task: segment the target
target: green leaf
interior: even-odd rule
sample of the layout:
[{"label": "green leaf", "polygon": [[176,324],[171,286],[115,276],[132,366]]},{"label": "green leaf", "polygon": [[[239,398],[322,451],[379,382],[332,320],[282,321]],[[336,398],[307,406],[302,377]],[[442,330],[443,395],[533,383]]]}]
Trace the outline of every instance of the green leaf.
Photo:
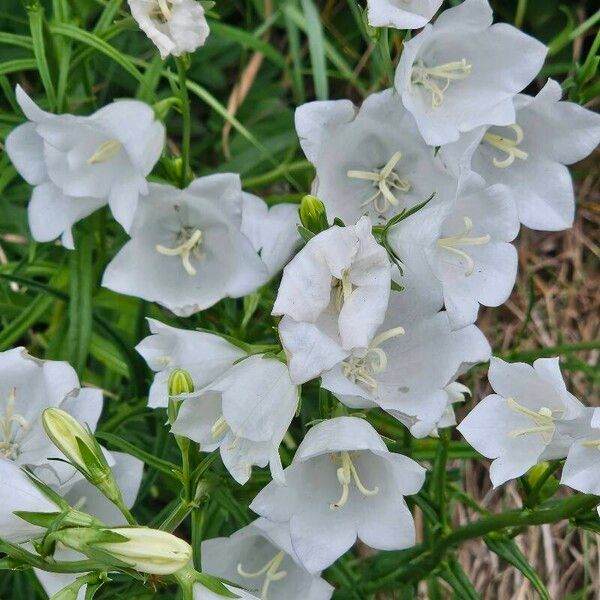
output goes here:
[{"label": "green leaf", "polygon": [[16,59],[0,63],[0,75],[5,75],[14,73],[18,73],[24,71],[31,71],[36,70],[38,65],[37,61],[33,57],[32,59],[26,58],[28,59]]},{"label": "green leaf", "polygon": [[515,542],[510,538],[496,534],[491,534],[483,538],[486,544],[492,551],[519,570],[531,583],[540,596],[541,600],[552,600],[545,586],[540,577],[531,566]]},{"label": "green leaf", "polygon": [[329,95],[323,30],[321,18],[313,0],[301,0],[301,2],[306,22],[306,31],[309,43],[309,49],[315,88],[315,94],[318,100],[327,100]]},{"label": "green leaf", "polygon": [[440,577],[448,583],[455,593],[455,597],[461,600],[481,600],[480,596],[475,589],[473,585],[458,562],[454,558],[445,565],[440,574]]},{"label": "green leaf", "polygon": [[44,27],[45,23],[44,14],[44,9],[39,3],[29,9],[29,21],[34,54],[36,58],[38,70],[47,95],[50,109],[52,111],[56,109],[56,93],[53,76],[51,75],[46,51],[44,32]]},{"label": "green leaf", "polygon": [[218,579],[207,575],[203,573],[197,573],[196,579],[199,583],[212,592],[218,595],[228,598],[239,598],[239,596],[235,594],[228,590],[222,582]]}]

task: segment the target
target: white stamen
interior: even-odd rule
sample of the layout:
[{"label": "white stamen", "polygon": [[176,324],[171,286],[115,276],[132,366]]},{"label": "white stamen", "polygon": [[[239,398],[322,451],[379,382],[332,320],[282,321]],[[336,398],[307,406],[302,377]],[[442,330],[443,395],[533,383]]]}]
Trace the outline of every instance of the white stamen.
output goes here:
[{"label": "white stamen", "polygon": [[457,235],[439,239],[437,243],[440,247],[453,253],[458,255],[466,261],[467,265],[465,276],[469,276],[473,273],[475,266],[474,260],[464,251],[459,248],[459,246],[477,246],[484,245],[490,242],[491,238],[489,234],[479,237],[468,237],[469,233],[473,230],[473,223],[471,218],[464,216],[464,230]]},{"label": "white stamen", "polygon": [[280,581],[287,576],[287,571],[277,571],[285,558],[285,553],[282,551],[277,554],[258,571],[254,572],[246,572],[240,562],[237,566],[237,572],[242,577],[250,579],[254,579],[266,575],[261,589],[261,600],[268,600],[268,591],[271,583]]},{"label": "white stamen", "polygon": [[[4,416],[0,417],[0,455],[10,460],[14,460],[18,457],[19,451],[19,436],[30,428],[30,423],[22,416],[15,413],[16,397],[16,388],[11,388],[6,405]],[[16,424],[16,432],[14,426]]]},{"label": "white stamen", "polygon": [[535,427],[514,430],[510,432],[511,437],[518,437],[524,435],[541,433],[544,440],[547,444],[552,437],[556,428],[554,422],[553,411],[545,406],[541,408],[536,412],[519,404],[512,398],[508,398],[507,403],[512,410],[529,418],[534,422]]},{"label": "white stamen", "polygon": [[367,352],[363,357],[352,357],[348,360],[342,362],[342,374],[356,384],[362,384],[374,391],[378,386],[376,375],[382,372],[386,369],[388,363],[387,354],[379,346],[388,340],[406,333],[403,327],[396,327],[381,333],[373,339]]},{"label": "white stamen", "polygon": [[334,289],[334,293],[336,310],[340,312],[345,301],[349,298],[352,293],[354,288],[348,272],[344,271],[341,279],[333,278],[332,281],[332,285]]},{"label": "white stamen", "polygon": [[162,16],[165,22],[170,20],[172,15],[171,10],[169,4],[170,4],[169,0],[157,0],[159,9]]},{"label": "white stamen", "polygon": [[600,450],[600,439],[595,439],[597,440],[586,440],[581,443],[582,446],[588,448],[594,448],[598,450]]},{"label": "white stamen", "polygon": [[211,434],[214,440],[220,437],[229,429],[229,426],[224,417],[225,416],[221,416],[213,425],[211,429]]},{"label": "white stamen", "polygon": [[330,504],[330,509],[335,510],[343,507],[347,503],[349,496],[349,489],[352,481],[361,494],[368,497],[376,495],[379,491],[379,486],[372,489],[366,488],[360,479],[356,468],[352,461],[348,451],[341,451],[339,457],[334,456],[335,460],[341,461],[342,465],[336,472],[338,481],[342,487],[342,493],[340,499],[335,503]]},{"label": "white stamen", "polygon": [[197,273],[196,268],[192,265],[191,260],[192,255],[197,258],[200,258],[199,250],[202,239],[202,232],[198,229],[194,229],[190,234],[188,230],[183,230],[180,234],[179,238],[184,240],[178,246],[171,248],[158,244],[156,247],[157,252],[167,256],[180,256],[182,261],[183,266],[187,273],[192,276]]},{"label": "white stamen", "polygon": [[123,147],[122,143],[115,139],[111,139],[99,145],[94,154],[86,162],[91,165],[107,162],[117,156]]},{"label": "white stamen", "polygon": [[527,152],[518,148],[519,144],[523,141],[524,137],[523,129],[518,124],[514,124],[507,127],[515,132],[516,138],[512,139],[499,135],[487,132],[482,139],[492,146],[507,154],[507,158],[500,160],[494,156],[493,163],[497,168],[506,168],[513,164],[516,158],[523,160],[527,160],[529,156]]},{"label": "white stamen", "polygon": [[[431,103],[433,108],[437,108],[441,106],[443,102],[445,93],[448,89],[452,81],[458,81],[466,78],[472,73],[472,67],[464,58],[459,61],[451,62],[441,65],[433,67],[425,67],[424,61],[420,60],[412,69],[411,76],[411,83],[414,85],[421,85],[431,93]],[[439,81],[443,82],[441,87]]]},{"label": "white stamen", "polygon": [[367,206],[372,203],[376,212],[382,214],[392,207],[396,207],[400,204],[394,193],[395,191],[408,192],[411,188],[411,183],[407,180],[401,178],[394,170],[402,156],[400,152],[396,152],[381,170],[368,171],[350,170],[347,173],[347,177],[362,180],[371,181],[377,189],[377,192],[360,205],[362,207]]}]

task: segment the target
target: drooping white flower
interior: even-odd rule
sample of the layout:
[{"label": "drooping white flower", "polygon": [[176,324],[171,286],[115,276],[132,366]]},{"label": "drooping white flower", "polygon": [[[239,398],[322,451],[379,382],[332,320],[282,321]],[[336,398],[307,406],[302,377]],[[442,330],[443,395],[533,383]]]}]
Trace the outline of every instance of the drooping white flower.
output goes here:
[{"label": "drooping white flower", "polygon": [[490,469],[490,477],[495,487],[513,478],[519,477],[540,461],[565,457],[572,438],[557,426],[580,417],[584,407],[566,388],[560,372],[559,359],[537,359],[532,366],[522,363],[508,363],[494,357],[491,361],[488,377],[495,394],[490,395],[480,401],[461,423],[458,428],[469,444],[486,457],[494,459]]},{"label": "drooping white flower", "polygon": [[[95,517],[107,525],[112,526],[122,525],[124,518],[118,509],[101,494],[97,488],[84,479],[81,479],[74,484],[65,486],[58,491],[71,506]],[[111,467],[127,508],[131,509],[137,497],[143,474],[144,463],[136,458],[120,452],[110,452]],[[65,587],[73,583],[81,574],[58,574],[35,569],[36,574],[48,596],[51,597]],[[85,560],[85,556],[68,548],[58,547],[53,557],[58,561],[77,560]],[[79,599],[83,600],[86,587],[83,587]]]},{"label": "drooping white flower", "polygon": [[251,194],[244,193],[242,221],[241,230],[250,240],[254,248],[260,255],[268,270],[270,276],[274,276],[287,264],[301,244],[302,240],[297,229],[299,223],[298,210],[298,205],[283,203],[270,207],[261,199]]},{"label": "drooping white flower", "polygon": [[487,306],[499,306],[509,297],[516,279],[518,258],[516,250],[510,242],[516,237],[519,227],[517,212],[512,195],[507,187],[499,184],[486,188],[480,178],[472,174],[462,177],[457,196],[453,201],[445,202],[433,201],[410,217],[393,226],[388,237],[390,245],[400,260],[414,271],[422,271],[422,282],[428,282],[432,294],[438,294],[441,289],[448,315],[454,328],[462,327],[476,320],[480,304]]},{"label": "drooping white flower", "polygon": [[148,403],[151,408],[167,407],[169,397],[167,384],[171,372],[177,368],[183,369],[191,375],[195,390],[203,388],[219,377],[238,360],[246,355],[243,351],[218,335],[204,332],[180,329],[166,325],[154,319],[148,319],[151,334],[139,343],[136,349],[144,358],[149,366],[156,373],[149,391]]},{"label": "drooping white flower", "polygon": [[26,181],[35,187],[28,208],[29,223],[34,240],[49,241],[61,236],[65,247],[73,248],[71,229],[73,224],[108,203],[116,219],[127,231],[130,227],[140,195],[147,192],[146,178],[159,158],[164,144],[165,132],[163,125],[156,120],[152,108],[143,102],[131,100],[118,101],[104,107],[89,117],[50,114],[41,110],[27,95],[21,87],[17,85],[16,98],[29,121],[18,127],[6,138],[7,153],[18,171]]},{"label": "drooping white flower", "polygon": [[72,480],[76,473],[75,469],[64,462],[49,460],[56,457],[64,459],[45,433],[42,422],[42,414],[45,409],[51,407],[61,408],[94,431],[102,410],[102,394],[99,389],[81,388],[75,371],[65,362],[39,360],[30,356],[23,347],[0,352],[0,457],[30,468],[48,484],[61,485]]},{"label": "drooping white flower", "polygon": [[30,524],[15,515],[14,511],[53,513],[59,513],[60,509],[42,493],[16,463],[0,456],[0,539],[5,541],[21,543],[29,540],[43,533],[44,529]]},{"label": "drooping white flower", "polygon": [[453,165],[460,163],[471,168],[485,178],[487,184],[502,183],[509,187],[516,201],[521,223],[533,229],[553,231],[571,227],[574,218],[575,202],[572,178],[566,166],[582,160],[594,150],[600,142],[600,115],[571,102],[561,101],[562,91],[560,84],[550,79],[536,97],[519,94],[514,101],[516,115],[514,122],[504,127],[481,128],[464,136],[457,142],[441,149],[442,155]]},{"label": "drooping white flower", "polygon": [[376,241],[371,232],[371,224],[368,218],[362,217],[355,226],[333,227],[313,237],[286,267],[272,313],[284,316],[279,325],[279,334],[287,356],[292,381],[299,384],[316,377],[348,356],[353,350],[367,349],[378,327],[383,321],[389,297],[391,269],[387,253]]},{"label": "drooping white flower", "polygon": [[149,193],[139,205],[130,233],[131,238],[109,264],[104,274],[102,285],[118,292],[156,302],[166,307],[179,316],[187,316],[210,307],[225,297],[240,297],[251,293],[269,279],[267,269],[245,235],[241,232],[243,195],[239,176],[234,174],[218,174],[197,179],[184,191],[167,185],[150,184]]},{"label": "drooping white flower", "polygon": [[371,26],[376,27],[389,27],[406,30],[407,29],[418,29],[424,27],[433,17],[442,4],[443,0],[368,0],[368,21]]},{"label": "drooping white flower", "polygon": [[129,5],[132,15],[142,30],[155,45],[159,49],[162,59],[166,59],[169,55],[180,56],[187,52],[193,52],[205,43],[210,31],[202,5],[196,0],[128,0]]},{"label": "drooping white flower", "polygon": [[493,15],[487,0],[466,0],[459,5],[442,12],[433,25],[427,25],[422,32],[406,43],[396,74],[395,84],[405,106],[414,116],[421,134],[429,145],[443,145],[457,140],[461,132],[466,132],[483,125],[509,125],[515,121],[514,96],[525,88],[539,72],[546,56],[547,48],[537,40],[504,23],[492,25]]},{"label": "drooping white flower", "polygon": [[465,366],[488,360],[491,354],[490,346],[482,332],[472,324],[458,330],[453,330],[446,312],[435,313],[413,306],[406,310],[408,298],[403,298],[404,292],[392,292],[385,320],[366,352],[357,352],[342,361],[322,375],[322,386],[330,391],[342,402],[351,408],[366,408],[379,406],[404,423],[415,437],[426,437],[437,427],[448,406],[448,387]]},{"label": "drooping white flower", "polygon": [[289,525],[293,550],[306,569],[314,573],[325,569],[350,548],[358,538],[371,547],[384,550],[400,549],[412,546],[415,542],[415,524],[402,496],[416,494],[424,483],[425,470],[412,460],[402,455],[389,452],[381,438],[368,422],[354,417],[340,417],[319,423],[309,431],[298,449],[291,466],[285,470],[286,485],[270,482],[253,501],[250,508],[270,521]]},{"label": "drooping white flower", "polygon": [[296,112],[296,127],[302,147],[308,159],[316,166],[316,176],[312,191],[325,205],[329,219],[337,217],[348,223],[354,223],[363,215],[367,215],[376,223],[385,221],[399,212],[422,202],[434,194],[443,198],[455,196],[456,179],[444,166],[431,147],[424,143],[417,129],[413,118],[404,107],[396,90],[386,90],[369,96],[358,110],[349,100],[310,102],[298,108]]},{"label": "drooping white flower", "polygon": [[280,482],[284,476],[278,449],[298,407],[299,390],[292,382],[286,365],[276,359],[260,355],[253,355],[234,365],[221,377],[183,402],[177,419],[172,428],[173,432],[198,442],[202,451],[211,452],[218,447],[224,464],[236,481],[243,485],[250,478],[252,465],[263,467],[270,465],[272,476]]},{"label": "drooping white flower", "polygon": [[260,518],[227,538],[223,537],[207,540],[202,543],[202,571],[210,575],[222,578],[254,591],[261,600],[330,600],[334,588],[317,575],[309,573],[300,563],[294,552],[288,527]]}]

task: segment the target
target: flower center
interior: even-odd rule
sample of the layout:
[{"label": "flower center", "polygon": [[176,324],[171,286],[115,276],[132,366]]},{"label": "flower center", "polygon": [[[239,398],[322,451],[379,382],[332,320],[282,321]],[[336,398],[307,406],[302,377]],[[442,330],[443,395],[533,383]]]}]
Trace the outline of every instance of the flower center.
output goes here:
[{"label": "flower center", "polygon": [[493,158],[493,164],[498,168],[506,168],[513,164],[516,159],[527,160],[529,156],[527,152],[522,150],[518,147],[524,139],[524,133],[522,128],[518,124],[514,124],[507,127],[515,133],[515,139],[487,132],[483,137],[483,141],[503,152],[508,156],[501,160],[496,157]]},{"label": "flower center", "polygon": [[444,95],[450,86],[451,82],[465,79],[472,73],[472,67],[464,58],[460,60],[433,67],[426,67],[422,59],[412,68],[411,77],[411,83],[414,85],[422,85],[425,89],[431,93],[431,100],[432,108],[437,108],[441,106],[444,100]]},{"label": "flower center", "polygon": [[341,279],[333,278],[332,280],[332,284],[336,309],[339,313],[340,312],[345,301],[349,298],[352,293],[354,288],[348,272],[344,271]]},{"label": "flower center", "polygon": [[237,571],[240,576],[245,578],[252,579],[258,578],[264,575],[264,581],[261,590],[260,600],[268,600],[268,591],[271,583],[280,581],[287,576],[287,572],[278,570],[282,563],[285,557],[285,553],[282,551],[277,554],[258,571],[254,572],[248,572],[244,570],[240,562],[237,566]]},{"label": "flower center", "polygon": [[90,165],[104,163],[109,161],[117,156],[123,147],[122,143],[116,139],[113,139],[106,141],[99,145],[94,153],[86,162]]},{"label": "flower center", "polygon": [[200,250],[202,239],[202,231],[196,228],[186,227],[179,234],[177,238],[178,245],[173,248],[166,247],[160,244],[156,245],[156,250],[161,254],[168,256],[180,256],[182,261],[183,266],[187,273],[192,276],[197,273],[196,269],[191,262],[191,258],[201,259],[202,257]]},{"label": "flower center", "polygon": [[394,170],[400,161],[402,156],[400,152],[396,152],[382,169],[370,171],[350,170],[346,173],[349,178],[370,181],[377,190],[374,194],[361,204],[361,207],[367,206],[373,203],[375,211],[381,214],[385,213],[391,207],[399,207],[399,201],[394,194],[398,192],[408,192],[411,188],[411,183],[407,180],[401,178]]},{"label": "flower center", "polygon": [[461,257],[466,261],[467,265],[465,276],[469,276],[473,273],[475,266],[474,260],[459,246],[479,246],[484,245],[490,242],[491,238],[489,234],[478,237],[469,237],[470,232],[473,230],[473,221],[465,215],[464,220],[464,230],[459,234],[445,238],[440,238],[437,242],[438,246]]},{"label": "flower center", "polygon": [[386,341],[390,339],[404,334],[405,330],[401,327],[397,327],[381,333],[373,339],[367,352],[363,357],[352,357],[347,360],[342,362],[342,373],[355,384],[361,384],[374,391],[378,388],[378,383],[376,378],[377,374],[382,372],[386,369],[388,362],[386,352],[378,347]]},{"label": "flower center", "polygon": [[10,460],[15,460],[19,454],[19,444],[21,435],[30,428],[30,423],[22,416],[15,413],[16,395],[16,388],[12,388],[9,394],[4,415],[0,417],[0,455]]},{"label": "flower center", "polygon": [[553,411],[546,407],[540,408],[538,412],[529,409],[519,404],[512,398],[508,398],[507,401],[509,406],[512,410],[529,418],[533,421],[534,426],[529,428],[517,429],[510,432],[511,437],[515,438],[524,435],[541,433],[544,440],[547,444],[552,437],[556,428],[554,422]]},{"label": "flower center", "polygon": [[352,461],[349,452],[343,451],[336,455],[331,455],[334,461],[341,462],[341,466],[337,470],[337,477],[338,481],[342,487],[342,493],[340,499],[335,503],[330,504],[330,510],[336,510],[345,506],[349,497],[349,489],[352,482],[362,495],[370,497],[379,493],[379,486],[371,490],[365,487],[360,479],[356,468]]}]

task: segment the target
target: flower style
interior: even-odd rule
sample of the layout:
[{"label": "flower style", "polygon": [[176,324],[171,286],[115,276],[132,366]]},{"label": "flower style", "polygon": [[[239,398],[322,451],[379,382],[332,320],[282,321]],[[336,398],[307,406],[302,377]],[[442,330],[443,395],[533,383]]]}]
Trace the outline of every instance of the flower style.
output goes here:
[{"label": "flower style", "polygon": [[133,17],[138,23],[142,30],[159,50],[162,59],[166,59],[169,55],[180,56],[187,52],[193,52],[205,43],[210,31],[202,5],[195,0],[127,0]]},{"label": "flower style", "polygon": [[289,531],[286,526],[260,518],[227,538],[218,538],[207,540],[202,543],[202,570],[211,575],[222,578],[252,590],[259,590],[257,594],[261,600],[288,600],[292,599],[313,600],[330,600],[334,588],[317,575],[309,573],[300,563],[293,550]]},{"label": "flower style", "polygon": [[495,393],[483,398],[457,428],[465,438],[478,452],[493,460],[490,470],[490,477],[495,488],[510,479],[518,477],[540,461],[565,457],[572,438],[562,430],[566,422],[580,418],[583,412],[583,405],[567,390],[560,372],[559,359],[537,359],[532,366],[522,363],[507,363],[495,357],[491,360],[488,378]]},{"label": "flower style", "polygon": [[294,416],[299,401],[299,390],[291,381],[286,365],[276,359],[261,355],[253,355],[236,364],[220,378],[201,390],[184,400],[172,429],[174,433],[198,442],[202,451],[209,452],[219,448],[224,465],[238,483],[245,484],[250,478],[252,465],[263,467],[269,464],[273,478],[283,481],[283,470],[278,451],[279,446]]},{"label": "flower style", "polygon": [[442,149],[442,153],[451,159],[467,165],[484,178],[488,184],[501,183],[509,186],[515,198],[521,223],[533,229],[553,231],[571,227],[574,219],[575,203],[572,179],[566,166],[582,160],[592,152],[600,142],[600,115],[571,102],[561,101],[562,91],[560,84],[551,79],[535,97],[519,94],[514,101],[516,115],[514,122],[504,127],[482,128],[464,136],[456,143]]},{"label": "flower style", "polygon": [[367,349],[378,327],[383,321],[391,287],[391,268],[386,251],[376,241],[371,232],[371,224],[368,218],[362,217],[355,226],[340,227],[335,226],[315,236],[306,245],[286,267],[274,306],[272,315],[283,315],[279,328],[279,334],[287,356],[292,382],[299,384],[314,378],[349,356],[353,350]]},{"label": "flower style", "polygon": [[270,277],[280,272],[292,257],[302,241],[298,232],[298,206],[293,204],[278,204],[270,208],[263,200],[251,194],[244,193],[242,220],[241,230],[250,240],[255,250],[260,253],[260,257],[266,266]]},{"label": "flower style", "polygon": [[61,485],[71,480],[77,473],[74,468],[64,462],[48,460],[53,457],[64,458],[46,435],[41,418],[43,410],[50,407],[61,408],[78,420],[85,423],[93,430],[102,412],[102,391],[89,388],[81,388],[75,371],[65,362],[39,360],[30,356],[23,347],[0,352],[0,458],[12,461],[19,466],[27,466],[48,484]]},{"label": "flower style", "polygon": [[414,116],[421,134],[429,145],[443,145],[457,140],[461,132],[466,132],[483,125],[509,125],[515,122],[514,96],[528,85],[541,69],[548,49],[543,44],[513,27],[503,23],[492,25],[493,15],[487,0],[466,0],[458,6],[441,12],[434,25],[427,25],[421,33],[406,43],[396,74],[395,84],[405,106]]},{"label": "flower style", "polygon": [[236,361],[245,356],[243,351],[216,334],[175,328],[164,324],[154,319],[148,319],[151,334],[139,343],[136,349],[155,373],[154,380],[150,388],[148,402],[149,406],[153,408],[167,407],[169,397],[167,384],[171,372],[177,368],[183,369],[191,375],[196,390],[202,389],[227,371]]},{"label": "flower style", "polygon": [[146,178],[159,158],[164,145],[165,133],[163,125],[157,121],[151,107],[139,101],[125,100],[112,103],[88,117],[69,115],[55,115],[42,111],[27,95],[21,87],[17,86],[16,97],[29,122],[17,127],[6,139],[7,152],[17,170],[29,184],[35,186],[28,208],[29,225],[33,236],[37,241],[49,241],[61,236],[65,247],[73,248],[72,225],[108,203],[116,219],[127,231],[130,227],[140,194],[148,192]]},{"label": "flower style", "polygon": [[104,274],[102,285],[118,292],[138,297],[161,304],[179,316],[187,316],[210,307],[225,297],[239,297],[249,294],[268,280],[267,269],[245,235],[241,232],[243,195],[239,176],[234,174],[218,174],[197,179],[184,191],[167,185],[150,184],[148,195],[139,206],[130,232],[131,238],[108,266]]},{"label": "flower style", "polygon": [[376,27],[390,27],[404,30],[409,29],[419,29],[425,26],[433,17],[442,4],[443,0],[368,0],[368,21],[371,26]]},{"label": "flower style", "polygon": [[33,539],[44,532],[43,528],[31,524],[15,515],[15,511],[50,513],[60,513],[60,509],[49,499],[42,492],[14,462],[0,456],[0,539],[11,542],[20,543]]},{"label": "flower style", "polygon": [[350,548],[358,538],[371,547],[384,550],[400,549],[412,546],[415,542],[415,524],[402,496],[418,493],[424,482],[425,470],[412,460],[402,455],[389,452],[381,438],[368,422],[354,417],[338,417],[318,424],[309,431],[298,449],[291,466],[285,470],[286,484],[282,486],[273,481],[261,491],[249,507],[255,512],[273,522],[289,525],[293,550],[306,569],[314,574],[325,569]]},{"label": "flower style", "polygon": [[429,274],[422,279],[428,282],[433,296],[441,292],[453,327],[459,328],[476,321],[480,303],[486,306],[498,306],[507,300],[515,283],[518,264],[517,251],[511,243],[518,233],[519,223],[515,204],[509,189],[501,184],[486,188],[477,175],[462,176],[458,193],[453,202],[432,202],[409,218],[402,221],[391,229],[389,236],[389,244],[402,262],[413,269]]},{"label": "flower style", "polygon": [[367,351],[353,354],[322,375],[322,387],[331,391],[341,402],[352,408],[366,408],[379,406],[404,423],[415,437],[427,436],[438,426],[446,411],[449,402],[448,387],[465,366],[490,359],[491,350],[486,338],[476,326],[472,325],[453,331],[446,312],[435,313],[413,307],[411,312],[404,309],[410,299],[403,298],[403,292],[392,292],[385,320]]},{"label": "flower style", "polygon": [[299,107],[296,112],[296,127],[302,147],[308,159],[316,166],[316,176],[312,192],[325,204],[329,219],[338,217],[347,223],[354,223],[363,215],[368,215],[375,222],[382,222],[404,210],[422,202],[434,193],[443,198],[454,195],[456,190],[456,177],[446,170],[441,160],[435,156],[434,149],[424,143],[417,129],[413,118],[403,106],[398,94],[393,89],[370,95],[358,110],[349,100],[312,102]]}]

